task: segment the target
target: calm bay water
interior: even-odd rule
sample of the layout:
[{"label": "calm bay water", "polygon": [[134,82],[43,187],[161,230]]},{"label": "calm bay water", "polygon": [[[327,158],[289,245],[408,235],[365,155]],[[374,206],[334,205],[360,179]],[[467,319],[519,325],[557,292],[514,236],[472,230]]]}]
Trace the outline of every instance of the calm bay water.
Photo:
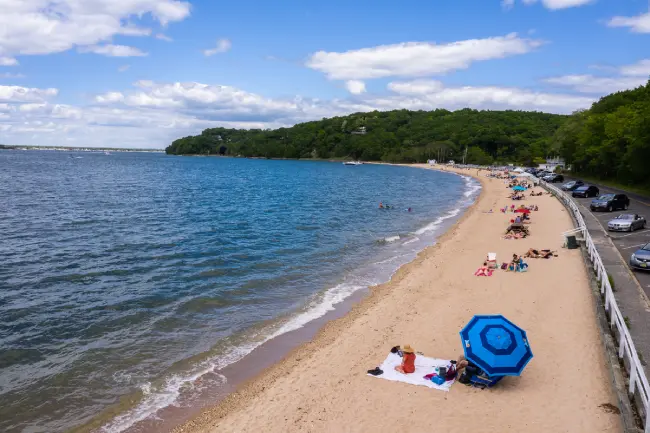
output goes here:
[{"label": "calm bay water", "polygon": [[[428,245],[470,204],[479,188],[474,181],[449,174],[409,168],[369,165],[350,167],[339,163],[172,157],[160,154],[0,151],[0,432],[60,432],[89,421],[128,394],[139,396],[122,413],[103,424],[102,431],[120,433],[169,404],[179,404],[179,394],[195,385],[195,380],[238,360],[268,339],[298,328],[324,314],[355,291],[388,280],[394,271]],[[378,210],[379,201],[396,206],[392,210]],[[224,377],[209,375],[218,383]]]}]

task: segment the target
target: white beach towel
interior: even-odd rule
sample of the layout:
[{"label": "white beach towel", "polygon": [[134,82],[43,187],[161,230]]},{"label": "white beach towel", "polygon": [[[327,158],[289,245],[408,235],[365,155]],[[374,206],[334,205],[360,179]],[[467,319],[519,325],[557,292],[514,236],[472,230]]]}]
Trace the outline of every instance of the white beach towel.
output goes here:
[{"label": "white beach towel", "polygon": [[415,372],[410,374],[403,374],[395,371],[395,367],[401,365],[402,359],[398,354],[389,353],[388,357],[379,367],[384,373],[378,376],[368,375],[382,379],[403,382],[415,385],[419,385],[444,391],[449,391],[454,381],[448,381],[441,385],[436,384],[430,380],[424,379],[424,376],[435,372],[435,367],[445,367],[449,365],[450,361],[446,360],[430,358],[420,355],[416,355],[415,366]]}]

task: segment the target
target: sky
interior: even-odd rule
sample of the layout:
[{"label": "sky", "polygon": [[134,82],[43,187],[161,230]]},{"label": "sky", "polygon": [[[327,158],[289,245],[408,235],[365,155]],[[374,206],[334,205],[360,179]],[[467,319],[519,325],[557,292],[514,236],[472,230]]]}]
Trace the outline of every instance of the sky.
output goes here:
[{"label": "sky", "polygon": [[164,148],[177,138],[198,133],[208,127],[273,128],[355,112],[398,109],[427,110],[442,108],[508,109],[568,113],[587,108],[602,95],[646,84],[650,74],[650,6],[647,0],[387,0],[326,1],[298,0],[259,1],[161,0],[0,0],[0,144],[18,145],[150,148]]}]

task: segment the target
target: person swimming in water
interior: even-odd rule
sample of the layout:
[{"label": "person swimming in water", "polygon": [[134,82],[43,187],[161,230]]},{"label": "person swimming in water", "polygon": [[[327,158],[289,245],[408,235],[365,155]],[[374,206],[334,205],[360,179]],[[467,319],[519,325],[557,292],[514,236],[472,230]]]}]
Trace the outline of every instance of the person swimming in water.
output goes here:
[{"label": "person swimming in water", "polygon": [[383,209],[384,207],[383,202],[380,202],[379,205],[379,209]]}]

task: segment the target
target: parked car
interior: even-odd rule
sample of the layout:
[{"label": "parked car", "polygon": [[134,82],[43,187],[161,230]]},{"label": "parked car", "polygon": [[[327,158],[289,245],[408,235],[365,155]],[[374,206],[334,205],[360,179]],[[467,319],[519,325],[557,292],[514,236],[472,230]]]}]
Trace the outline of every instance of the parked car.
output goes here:
[{"label": "parked car", "polygon": [[544,177],[543,180],[550,183],[562,182],[565,180],[564,179],[563,175],[559,174],[551,174]]},{"label": "parked car", "polygon": [[631,256],[629,262],[631,268],[636,269],[646,270],[650,270],[650,242],[640,249],[634,252]]},{"label": "parked car", "polygon": [[544,170],[540,170],[535,173],[535,176],[539,178],[542,178],[546,176],[552,175],[554,173]]},{"label": "parked car", "polygon": [[614,210],[620,210],[618,209],[626,210],[628,209],[630,202],[629,198],[624,194],[604,194],[594,199],[590,206],[591,211],[604,210],[610,212]]},{"label": "parked car", "polygon": [[566,191],[572,191],[578,188],[579,187],[584,185],[584,182],[580,180],[574,180],[576,181],[571,181],[562,185],[562,189]]},{"label": "parked car", "polygon": [[599,189],[595,186],[592,185],[588,186],[584,185],[575,189],[572,194],[573,197],[580,197],[584,198],[593,197],[598,197],[599,195]]},{"label": "parked car", "polygon": [[646,218],[635,214],[621,214],[614,219],[608,222],[608,231],[626,231],[631,232],[638,229],[643,229],[646,225]]}]

